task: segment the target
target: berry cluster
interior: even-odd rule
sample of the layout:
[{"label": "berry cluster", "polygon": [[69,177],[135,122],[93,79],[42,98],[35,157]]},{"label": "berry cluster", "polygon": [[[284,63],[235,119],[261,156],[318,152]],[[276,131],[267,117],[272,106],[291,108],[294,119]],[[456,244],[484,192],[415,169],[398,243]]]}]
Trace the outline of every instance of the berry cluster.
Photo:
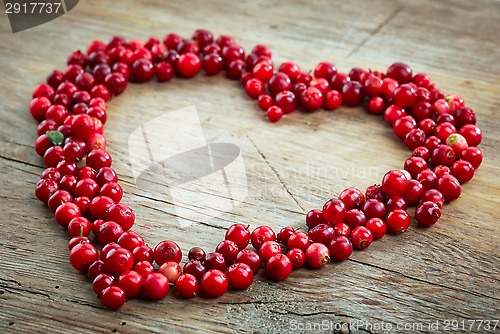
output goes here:
[{"label": "berry cluster", "polygon": [[[85,52],[77,51],[69,55],[65,71],[54,70],[47,78],[47,83],[36,86],[29,109],[33,118],[39,122],[35,149],[47,166],[36,186],[36,196],[54,212],[57,223],[67,230],[71,238],[68,245],[70,262],[76,270],[87,274],[97,295],[106,307],[117,310],[127,299],[142,295],[152,300],[164,299],[172,284],[180,296],[187,298],[200,294],[207,297],[219,297],[230,287],[244,289],[250,286],[256,273],[264,264],[267,275],[273,280],[284,280],[296,269],[306,265],[315,269],[324,266],[332,259],[338,261],[347,259],[355,249],[364,249],[389,231],[396,234],[408,230],[411,220],[406,206],[416,206],[415,219],[420,226],[431,226],[440,219],[442,206],[460,196],[462,183],[469,181],[483,160],[482,152],[476,147],[483,139],[473,110],[465,106],[462,98],[456,95],[444,95],[424,72],[413,75],[411,68],[401,63],[392,64],[385,73],[354,68],[348,73],[340,73],[332,63],[320,62],[311,73],[303,72],[294,62],[285,62],[275,71],[270,50],[264,45],[256,45],[249,54],[229,36],[221,36],[216,40],[207,30],[197,30],[189,40],[175,34],[168,34],[163,41],[151,38],[144,42],[115,37],[108,43],[93,41]],[[232,225],[214,251],[209,253],[196,246],[188,252],[188,261],[181,267],[182,251],[174,241],[162,241],[153,249],[146,244],[142,236],[132,230],[136,216],[131,208],[121,203],[123,192],[106,146],[103,128],[107,118],[106,105],[109,99],[123,92],[129,81],[143,83],[155,78],[159,81],[170,81],[175,75],[187,78],[197,75],[202,69],[209,76],[225,71],[228,78],[240,81],[249,97],[255,99],[272,123],[299,108],[309,112],[321,109],[334,110],[343,104],[350,106],[366,105],[370,114],[382,114],[395,133],[412,152],[401,170],[391,170],[384,175],[380,185],[372,185],[363,192],[355,188],[347,188],[336,198],[329,199],[322,208],[309,211],[306,216],[307,233],[286,226],[277,234],[268,226],[260,226],[251,231],[243,224]]]}]

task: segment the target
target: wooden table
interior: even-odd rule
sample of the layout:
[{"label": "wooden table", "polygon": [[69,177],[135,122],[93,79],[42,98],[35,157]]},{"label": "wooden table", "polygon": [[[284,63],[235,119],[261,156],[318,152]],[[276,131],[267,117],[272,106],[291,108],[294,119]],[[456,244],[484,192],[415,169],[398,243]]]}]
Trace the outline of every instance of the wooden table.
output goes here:
[{"label": "wooden table", "polygon": [[[500,3],[492,0],[400,1],[254,1],[242,5],[227,1],[109,1],[85,0],[63,17],[29,30],[12,34],[5,15],[0,22],[0,116],[0,203],[3,213],[0,241],[0,323],[1,332],[120,332],[131,333],[214,332],[287,333],[314,328],[322,332],[337,328],[344,332],[349,323],[353,332],[386,333],[412,328],[422,332],[444,332],[454,320],[477,329],[480,323],[467,320],[500,320],[499,217],[500,194],[498,140],[500,81]],[[42,170],[42,160],[33,152],[36,124],[27,111],[32,89],[54,68],[63,69],[68,54],[95,39],[107,40],[114,34],[145,40],[152,35],[162,39],[166,33],[177,32],[187,37],[198,27],[233,36],[248,50],[260,42],[271,47],[276,64],[295,59],[305,71],[324,59],[335,63],[342,72],[356,66],[384,70],[395,61],[405,61],[417,72],[427,72],[444,92],[460,94],[476,112],[485,137],[481,145],[486,159],[471,183],[465,184],[460,199],[444,207],[443,217],[436,226],[426,229],[413,227],[401,236],[387,236],[364,251],[356,251],[348,261],[332,264],[321,270],[298,270],[285,282],[274,283],[258,273],[255,284],[246,291],[228,293],[215,300],[201,299],[181,300],[171,296],[160,302],[129,301],[119,312],[104,310],[92,291],[90,283],[73,269],[68,260],[67,233],[55,223],[51,212],[39,203],[32,192]],[[127,93],[111,102],[106,127],[109,148],[126,194],[123,200],[137,212],[137,228],[152,246],[164,239],[177,240],[184,251],[198,244],[210,251],[224,235],[224,228],[235,222],[253,225],[268,224],[277,229],[287,225],[303,226],[304,214],[350,185],[362,189],[379,181],[387,169],[400,168],[409,154],[382,119],[370,116],[359,108],[309,114],[296,112],[271,125],[237,84],[220,76],[211,79],[201,75],[190,81],[177,79],[165,84],[130,85]],[[196,106],[207,142],[227,142],[240,147],[246,170],[248,194],[242,204],[220,216],[181,228],[175,216],[175,206],[136,186],[129,166],[127,140],[134,128],[162,114],[192,105]]]}]

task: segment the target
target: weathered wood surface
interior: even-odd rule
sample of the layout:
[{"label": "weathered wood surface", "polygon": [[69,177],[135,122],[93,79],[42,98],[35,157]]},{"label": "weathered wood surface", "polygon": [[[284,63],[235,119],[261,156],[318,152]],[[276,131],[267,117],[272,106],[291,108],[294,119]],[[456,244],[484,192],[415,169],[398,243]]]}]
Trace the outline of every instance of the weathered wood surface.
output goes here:
[{"label": "weathered wood surface", "polygon": [[[255,1],[244,3],[224,1],[86,1],[59,19],[26,31],[12,34],[5,15],[0,21],[0,169],[0,206],[3,210],[0,238],[0,332],[119,332],[130,333],[215,332],[283,333],[294,332],[294,323],[303,326],[353,324],[352,332],[401,332],[397,325],[422,326],[422,332],[437,332],[427,324],[438,322],[441,333],[447,320],[500,319],[499,223],[500,163],[498,131],[500,83],[500,3],[492,0],[468,1]],[[260,42],[272,48],[275,61],[295,60],[306,70],[321,60],[331,60],[344,72],[355,66],[382,70],[398,59],[411,64],[416,71],[427,71],[444,92],[460,94],[475,111],[484,134],[485,161],[472,182],[463,186],[462,198],[447,206],[438,225],[429,229],[412,228],[401,236],[388,236],[343,263],[333,264],[320,271],[298,270],[284,283],[271,282],[259,274],[250,290],[229,293],[216,300],[193,299],[186,301],[171,297],[156,303],[133,300],[116,313],[102,308],[89,283],[71,268],[68,260],[67,233],[55,224],[51,213],[37,201],[32,191],[42,169],[42,161],[33,151],[36,125],[27,112],[31,91],[53,68],[63,68],[67,55],[94,39],[108,40],[114,33],[130,38],[162,37],[172,31],[187,36],[198,27],[231,34],[247,49]],[[379,181],[386,170],[399,167],[409,154],[382,119],[368,116],[360,109],[341,109],[332,113],[323,111],[308,115],[297,112],[275,124],[268,123],[238,85],[221,77],[207,78],[202,75],[192,80],[178,80],[165,84],[130,85],[126,94],[111,103],[106,131],[110,149],[126,193],[124,200],[137,211],[137,227],[152,245],[163,239],[177,240],[184,250],[199,244],[210,250],[223,236],[223,228],[232,223],[268,224],[276,228],[302,224],[305,210],[316,207],[348,185],[363,188]],[[244,202],[232,212],[180,229],[172,205],[135,186],[128,161],[127,138],[138,125],[162,114],[195,104],[208,142],[230,142],[241,147],[246,168],[249,192]],[[373,325],[355,327],[357,320]]]}]

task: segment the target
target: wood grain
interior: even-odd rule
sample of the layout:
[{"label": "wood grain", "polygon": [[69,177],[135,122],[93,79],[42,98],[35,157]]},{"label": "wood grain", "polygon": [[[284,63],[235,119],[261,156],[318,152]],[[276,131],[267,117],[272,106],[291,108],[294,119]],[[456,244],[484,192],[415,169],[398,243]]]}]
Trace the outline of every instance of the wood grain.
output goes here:
[{"label": "wood grain", "polygon": [[[442,333],[445,320],[500,319],[499,219],[500,215],[499,147],[500,43],[500,3],[492,0],[399,1],[393,0],[355,1],[268,1],[238,2],[166,1],[153,0],[109,2],[86,0],[58,20],[12,35],[6,17],[0,21],[0,167],[0,204],[4,211],[0,236],[0,331],[11,333],[121,332],[126,333],[219,332],[276,333],[296,332],[294,324],[309,326],[326,322],[333,327],[351,323],[353,333],[403,332],[396,326],[405,324],[420,332],[437,332],[427,325],[438,321]],[[199,298],[185,301],[170,296],[161,302],[130,301],[117,313],[103,309],[86,279],[74,271],[68,261],[67,234],[54,223],[52,213],[37,201],[33,192],[44,162],[33,152],[36,125],[27,112],[31,91],[53,68],[63,68],[67,55],[94,39],[108,40],[113,34],[142,39],[175,31],[187,37],[199,27],[234,36],[247,50],[259,42],[270,46],[276,63],[293,59],[306,71],[322,60],[333,61],[342,72],[355,66],[383,70],[394,61],[405,61],[417,71],[426,71],[445,92],[460,94],[476,112],[485,137],[481,147],[486,159],[472,182],[463,186],[462,198],[446,206],[439,224],[429,229],[413,227],[401,236],[387,236],[364,251],[355,253],[349,261],[333,264],[320,271],[298,270],[284,283],[271,282],[260,273],[251,289],[229,293],[213,301]],[[351,185],[363,189],[379,180],[387,169],[399,168],[409,154],[382,119],[367,115],[363,110],[343,108],[335,112],[293,113],[275,125],[265,121],[252,100],[248,99],[238,84],[221,77],[209,78],[202,75],[188,81],[178,79],[165,84],[130,85],[126,94],[110,102],[106,131],[110,151],[126,193],[123,201],[135,208],[138,229],[152,246],[164,239],[177,240],[184,251],[197,244],[211,250],[223,236],[224,228],[236,222],[275,227],[303,225],[304,213]],[[229,142],[241,148],[246,169],[248,195],[241,205],[217,218],[200,221],[187,228],[180,228],[169,196],[135,186],[130,167],[126,139],[137,126],[163,114],[192,105],[196,106],[207,142]],[[373,325],[355,327],[357,320]],[[316,327],[316,332],[329,332],[326,327]],[[375,328],[383,323],[393,328]]]}]

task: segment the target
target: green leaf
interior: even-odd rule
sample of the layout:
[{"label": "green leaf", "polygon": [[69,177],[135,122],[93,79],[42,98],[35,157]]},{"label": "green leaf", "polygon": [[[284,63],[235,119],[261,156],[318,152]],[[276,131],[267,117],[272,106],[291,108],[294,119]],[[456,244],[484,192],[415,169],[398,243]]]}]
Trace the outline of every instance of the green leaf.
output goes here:
[{"label": "green leaf", "polygon": [[59,131],[47,131],[46,134],[47,137],[51,143],[55,146],[62,146],[62,145],[64,141],[64,135]]}]

